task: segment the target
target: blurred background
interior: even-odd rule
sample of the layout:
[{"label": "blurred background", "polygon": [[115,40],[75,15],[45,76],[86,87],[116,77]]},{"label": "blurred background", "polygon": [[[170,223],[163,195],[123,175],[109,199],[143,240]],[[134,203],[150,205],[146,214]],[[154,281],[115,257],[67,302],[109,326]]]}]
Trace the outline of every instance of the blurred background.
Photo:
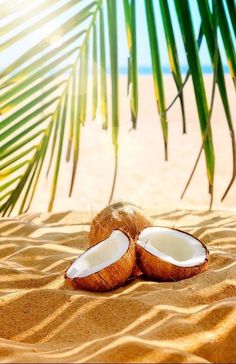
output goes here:
[{"label": "blurred background", "polygon": [[[114,178],[114,149],[118,156],[117,173],[112,201],[127,200],[151,210],[187,208],[194,209],[208,208],[210,203],[208,184],[214,184],[213,208],[232,209],[236,208],[236,184],[233,184],[223,202],[221,200],[233,174],[232,130],[236,123],[235,92],[235,31],[230,12],[231,6],[235,11],[235,3],[226,1],[186,1],[178,8],[178,1],[155,1],[145,0],[118,1],[60,0],[56,1],[2,0],[0,4],[3,10],[0,23],[1,45],[1,57],[0,61],[1,81],[0,108],[1,112],[0,181],[1,213],[5,214],[29,211],[45,211],[49,208],[55,211],[70,210],[97,211],[108,203]],[[223,97],[216,84],[211,121],[215,163],[213,173],[206,164],[206,156],[202,153],[193,178],[183,199],[180,198],[192,170],[200,149],[210,107],[215,74],[221,64],[227,99]],[[191,75],[183,88],[183,95],[186,125],[186,133],[183,133],[183,112],[179,97],[165,115],[168,131],[168,161],[165,161],[163,126],[160,122],[161,102],[167,107],[179,92],[172,58],[176,51],[181,78],[180,88],[190,68]],[[208,106],[196,96],[196,88],[199,81],[198,65],[205,90]],[[180,21],[189,17],[185,24],[191,24],[195,42],[185,41],[187,28]],[[64,92],[62,103],[43,106],[54,97],[58,97]],[[205,123],[201,134],[201,102],[205,110]],[[175,43],[170,44],[168,18],[171,22]],[[104,76],[106,84],[106,112],[103,105]],[[198,52],[197,42],[202,25],[204,30]],[[227,26],[230,42],[224,38],[223,25]],[[46,146],[42,146],[42,139],[51,130]],[[75,165],[72,195],[69,196],[73,171]],[[225,17],[221,20],[222,14],[217,6],[223,7]],[[209,43],[218,49],[213,55]],[[104,34],[104,51],[102,47],[102,23]],[[83,105],[86,114],[81,116],[80,109]],[[72,151],[68,159],[68,150],[70,142]],[[156,84],[163,86],[163,95]],[[81,11],[87,16],[80,20]],[[231,115],[226,115],[227,104]],[[40,168],[41,156],[46,151]],[[105,51],[105,64],[101,56]],[[159,59],[154,56],[157,48]],[[193,55],[197,49],[198,59]],[[135,121],[130,115],[135,112]],[[43,123],[36,123],[44,117]],[[208,8],[209,14],[203,17]],[[233,122],[230,129],[229,119]],[[104,122],[108,127],[104,131]]]}]

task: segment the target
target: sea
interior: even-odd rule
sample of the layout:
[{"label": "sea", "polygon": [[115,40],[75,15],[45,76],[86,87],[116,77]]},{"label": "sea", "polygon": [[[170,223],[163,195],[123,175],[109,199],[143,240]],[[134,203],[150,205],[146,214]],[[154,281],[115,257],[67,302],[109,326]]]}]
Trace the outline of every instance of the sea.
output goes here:
[{"label": "sea", "polygon": [[[149,66],[140,66],[138,69],[138,73],[142,75],[151,75],[152,73],[152,68]],[[213,70],[211,66],[209,65],[203,65],[201,67],[203,74],[212,74],[213,72]],[[162,66],[162,70],[163,74],[170,74],[172,73],[170,67],[168,66]],[[127,73],[127,67],[125,66],[121,66],[119,69],[119,73],[122,75],[126,75]],[[186,74],[188,71],[188,66],[186,65],[185,67],[184,65],[180,67],[180,69],[182,74]],[[228,74],[229,73],[229,69],[227,65],[223,65],[223,70],[225,74]]]}]

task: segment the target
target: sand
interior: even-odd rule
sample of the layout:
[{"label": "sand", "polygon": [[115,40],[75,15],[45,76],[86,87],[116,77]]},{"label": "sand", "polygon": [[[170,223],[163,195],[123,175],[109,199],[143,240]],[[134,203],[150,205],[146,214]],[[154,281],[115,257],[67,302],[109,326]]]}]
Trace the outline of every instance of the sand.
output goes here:
[{"label": "sand", "polygon": [[[127,200],[149,209],[180,209],[184,208],[205,209],[209,204],[209,199],[204,156],[202,156],[200,163],[189,189],[184,199],[180,202],[180,196],[191,171],[196,157],[199,151],[201,143],[200,129],[192,85],[190,79],[184,90],[187,124],[187,135],[182,135],[182,123],[179,102],[168,112],[169,132],[169,162],[164,162],[163,143],[159,119],[153,93],[153,85],[151,76],[140,76],[139,83],[139,115],[137,129],[129,132],[130,126],[130,118],[129,103],[126,93],[126,79],[123,75],[120,79],[120,120],[121,124],[120,137],[120,153],[117,183],[113,200]],[[80,159],[76,182],[72,198],[68,198],[72,165],[66,163],[64,157],[62,163],[59,183],[54,207],[54,211],[69,210],[92,211],[97,212],[107,203],[110,194],[113,171],[114,158],[110,132],[102,131],[100,126],[97,122],[89,121],[81,131]],[[215,198],[213,208],[218,209],[236,209],[236,181],[223,204],[220,200],[230,180],[232,171],[232,161],[230,137],[219,93],[217,88],[212,119],[214,143],[216,152]],[[42,178],[31,211],[45,211],[49,200],[51,175],[48,179]],[[230,75],[226,75],[227,89],[234,125],[236,130],[235,90]],[[171,76],[164,76],[167,105],[176,93],[176,88]],[[207,74],[204,78],[209,101],[212,85],[212,76]]]},{"label": "sand", "polygon": [[211,257],[209,269],[204,273],[186,280],[170,283],[151,282],[140,278],[128,283],[123,287],[107,293],[95,293],[79,290],[72,290],[64,284],[63,272],[71,261],[87,247],[87,235],[91,215],[87,213],[71,212],[47,214],[32,213],[14,218],[3,218],[0,223],[0,362],[7,362],[197,362],[236,362],[236,265],[235,261],[236,253],[235,241],[236,235],[236,213],[216,211],[212,212],[184,210],[165,213],[156,213],[154,217],[158,224],[178,227],[187,230],[205,241],[210,251]]}]

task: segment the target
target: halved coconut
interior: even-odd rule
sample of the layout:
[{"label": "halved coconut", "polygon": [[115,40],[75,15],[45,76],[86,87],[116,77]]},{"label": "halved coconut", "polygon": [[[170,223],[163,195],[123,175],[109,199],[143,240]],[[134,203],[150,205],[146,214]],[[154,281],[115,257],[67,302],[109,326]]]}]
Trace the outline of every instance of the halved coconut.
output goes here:
[{"label": "halved coconut", "polygon": [[[154,225],[150,217],[146,216],[142,209],[131,203],[127,202],[117,202],[105,208],[99,213],[95,217],[92,221],[91,224],[89,236],[89,244],[94,245],[103,240],[109,236],[113,230],[117,229],[121,229],[129,234],[130,237],[135,240],[139,234],[145,227]],[[134,269],[131,276],[136,277],[142,274],[142,273],[135,263]]]},{"label": "halved coconut", "polygon": [[161,227],[149,227],[142,230],[137,241],[137,263],[142,272],[150,278],[162,281],[175,281],[188,278],[206,270],[209,262],[209,252],[206,246],[201,241],[189,234],[180,230]]},{"label": "halved coconut", "polygon": [[71,283],[74,288],[78,288],[96,291],[107,291],[120,286],[129,278],[134,267],[135,261],[135,245],[133,240],[124,232],[120,230],[114,230],[108,238],[89,248],[72,263],[65,273],[65,278]]}]

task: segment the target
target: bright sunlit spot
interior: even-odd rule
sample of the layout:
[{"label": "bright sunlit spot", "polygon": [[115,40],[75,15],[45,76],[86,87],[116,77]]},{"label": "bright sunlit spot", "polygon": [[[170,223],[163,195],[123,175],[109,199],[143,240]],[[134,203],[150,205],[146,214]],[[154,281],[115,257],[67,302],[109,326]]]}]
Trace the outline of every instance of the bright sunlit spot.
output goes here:
[{"label": "bright sunlit spot", "polygon": [[96,115],[96,118],[94,120],[96,123],[97,124],[100,126],[102,126],[104,122],[104,117],[103,119],[102,115],[98,115],[100,114]]},{"label": "bright sunlit spot", "polygon": [[54,48],[58,48],[62,46],[63,42],[63,34],[60,32],[57,33],[59,34],[55,34],[50,37],[49,38],[49,44]]}]

